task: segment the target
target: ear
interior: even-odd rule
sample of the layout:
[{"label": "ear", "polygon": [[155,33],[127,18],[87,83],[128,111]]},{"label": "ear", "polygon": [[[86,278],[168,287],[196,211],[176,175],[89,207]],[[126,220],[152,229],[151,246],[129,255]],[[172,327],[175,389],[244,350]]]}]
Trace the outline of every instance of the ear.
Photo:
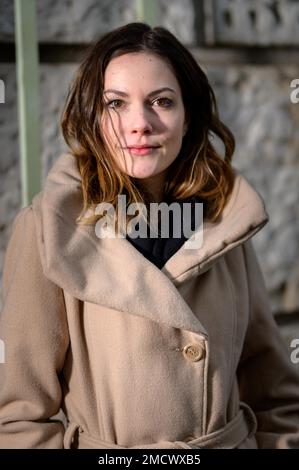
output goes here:
[{"label": "ear", "polygon": [[185,121],[183,128],[183,135],[184,137],[187,132],[188,128],[188,123]]},{"label": "ear", "polygon": [[184,137],[186,133],[187,133],[189,125],[189,113],[185,113],[185,116],[183,128],[183,135]]}]

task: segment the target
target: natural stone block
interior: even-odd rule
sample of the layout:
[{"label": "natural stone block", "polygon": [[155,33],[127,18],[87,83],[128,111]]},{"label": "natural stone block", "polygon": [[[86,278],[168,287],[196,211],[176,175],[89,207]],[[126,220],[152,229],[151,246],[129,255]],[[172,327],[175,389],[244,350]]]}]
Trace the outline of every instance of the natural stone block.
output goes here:
[{"label": "natural stone block", "polygon": [[239,0],[213,0],[213,18],[216,44],[219,43],[239,45],[299,45],[299,2],[291,0],[261,0],[257,1]]},{"label": "natural stone block", "polygon": [[[37,22],[38,38],[40,42],[72,44],[77,43],[89,43],[112,29],[130,22],[137,21],[136,0],[63,0],[37,0]],[[194,10],[192,0],[156,0],[156,25],[161,25],[170,29],[183,42],[187,44],[193,44],[195,40],[194,31]],[[0,0],[0,40],[14,41],[14,9],[12,0]]]}]

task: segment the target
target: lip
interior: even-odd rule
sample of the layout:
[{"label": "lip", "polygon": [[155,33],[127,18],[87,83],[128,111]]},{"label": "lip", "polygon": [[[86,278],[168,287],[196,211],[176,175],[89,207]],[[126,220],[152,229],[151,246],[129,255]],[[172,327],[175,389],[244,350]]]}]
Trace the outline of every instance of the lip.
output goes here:
[{"label": "lip", "polygon": [[161,147],[159,146],[143,146],[138,145],[134,146],[129,146],[125,148],[130,151],[132,154],[137,155],[147,155],[152,153],[157,149]]},{"label": "lip", "polygon": [[141,145],[135,144],[137,145],[129,145],[125,148],[129,149],[134,148],[140,149],[138,148],[157,148],[161,146],[159,145],[153,145],[145,144]]}]

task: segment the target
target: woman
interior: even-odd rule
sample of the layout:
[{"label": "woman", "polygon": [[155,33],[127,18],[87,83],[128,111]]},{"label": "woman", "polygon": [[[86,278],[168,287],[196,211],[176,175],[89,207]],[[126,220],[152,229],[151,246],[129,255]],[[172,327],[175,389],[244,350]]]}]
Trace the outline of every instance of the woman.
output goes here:
[{"label": "woman", "polygon": [[[60,156],[48,176],[43,189],[16,218],[5,258],[4,280],[4,306],[0,335],[6,346],[5,364],[1,364],[0,416],[0,447],[47,448],[285,448],[299,447],[299,382],[271,314],[263,278],[250,240],[268,221],[261,197],[231,165],[234,142],[232,134],[218,118],[213,92],[205,75],[191,55],[169,31],[139,23],[132,23],[108,33],[93,46],[79,70],[69,94],[62,120],[62,130],[71,152]],[[120,195],[125,196],[127,205],[166,202],[191,203],[194,234],[202,229],[202,242],[199,248],[186,248],[186,235],[163,237],[154,238],[133,237],[129,229],[123,237],[98,236],[94,227],[105,216],[96,209],[104,202],[118,208]],[[203,224],[194,228],[194,201],[204,205]],[[211,141],[214,134],[223,141],[225,156],[218,155]],[[51,419],[62,407],[67,419],[67,429],[58,419]],[[127,212],[124,224],[116,219],[122,229],[127,229],[131,220]]]}]

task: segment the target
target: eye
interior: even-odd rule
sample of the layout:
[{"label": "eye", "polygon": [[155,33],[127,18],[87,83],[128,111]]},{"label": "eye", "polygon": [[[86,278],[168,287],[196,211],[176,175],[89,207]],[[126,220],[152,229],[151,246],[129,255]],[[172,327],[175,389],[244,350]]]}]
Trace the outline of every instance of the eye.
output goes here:
[{"label": "eye", "polygon": [[120,108],[121,104],[122,104],[122,100],[118,99],[113,99],[115,100],[112,100],[108,102],[107,101],[107,105],[108,107],[113,109]]},{"label": "eye", "polygon": [[168,107],[172,106],[173,102],[171,99],[164,97],[160,97],[162,98],[158,98],[152,102],[154,103],[158,103],[158,106],[167,107]]}]

